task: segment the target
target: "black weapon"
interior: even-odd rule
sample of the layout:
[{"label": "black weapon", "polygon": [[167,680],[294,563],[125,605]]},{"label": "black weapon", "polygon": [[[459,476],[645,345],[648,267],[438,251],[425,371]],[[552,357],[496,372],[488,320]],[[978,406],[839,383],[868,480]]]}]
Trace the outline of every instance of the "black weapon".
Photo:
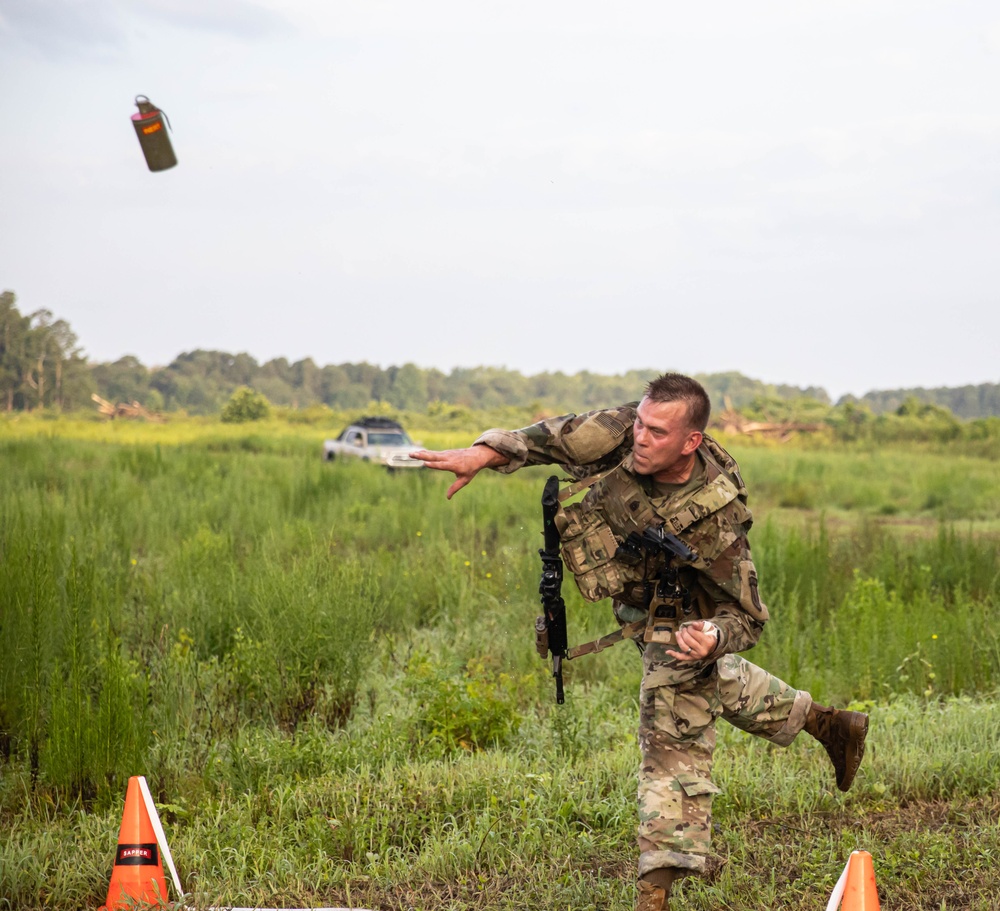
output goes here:
[{"label": "black weapon", "polygon": [[[691,610],[690,593],[682,584],[677,568],[674,564],[674,558],[690,563],[697,559],[697,553],[675,535],[664,531],[662,526],[647,528],[641,532],[631,532],[615,553],[615,558],[630,566],[638,565],[644,554],[663,555],[666,561],[659,574],[655,592],[660,604],[654,608],[657,616],[673,617],[677,605],[685,615]],[[647,607],[653,597],[653,588],[647,585]]]},{"label": "black weapon", "polygon": [[615,557],[633,566],[639,562],[642,552],[661,553],[668,558],[676,557],[685,562],[692,562],[698,555],[676,535],[665,532],[661,526],[647,528],[640,533],[634,532],[630,533],[623,544],[618,547]]},{"label": "black weapon", "polygon": [[544,614],[536,619],[536,647],[543,660],[550,652],[552,656],[553,676],[556,681],[556,704],[564,704],[562,664],[567,652],[568,642],[566,619],[566,607],[561,594],[563,566],[560,550],[559,533],[554,521],[558,508],[559,481],[557,476],[551,476],[545,484],[542,497],[544,547],[538,551],[543,563],[539,589]]}]

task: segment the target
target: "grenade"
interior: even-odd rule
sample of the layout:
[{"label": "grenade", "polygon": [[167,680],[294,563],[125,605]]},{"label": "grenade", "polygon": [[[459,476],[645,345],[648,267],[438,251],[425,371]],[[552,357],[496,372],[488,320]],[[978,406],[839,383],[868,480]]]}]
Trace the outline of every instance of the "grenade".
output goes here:
[{"label": "grenade", "polygon": [[153,105],[145,95],[139,95],[134,99],[139,112],[130,116],[147,164],[150,171],[162,171],[174,166],[178,163],[168,135],[169,120],[164,113]]}]

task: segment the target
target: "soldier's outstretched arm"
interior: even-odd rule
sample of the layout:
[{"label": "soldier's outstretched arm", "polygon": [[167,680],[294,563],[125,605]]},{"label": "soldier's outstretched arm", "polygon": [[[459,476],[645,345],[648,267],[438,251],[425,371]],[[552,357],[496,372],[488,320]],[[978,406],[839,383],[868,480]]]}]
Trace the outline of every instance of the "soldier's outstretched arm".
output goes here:
[{"label": "soldier's outstretched arm", "polygon": [[481,444],[462,449],[439,451],[422,450],[411,453],[412,457],[423,461],[426,467],[438,470],[449,471],[455,475],[456,479],[445,494],[449,500],[459,490],[469,484],[482,469],[500,467],[508,464],[511,459],[489,446]]}]

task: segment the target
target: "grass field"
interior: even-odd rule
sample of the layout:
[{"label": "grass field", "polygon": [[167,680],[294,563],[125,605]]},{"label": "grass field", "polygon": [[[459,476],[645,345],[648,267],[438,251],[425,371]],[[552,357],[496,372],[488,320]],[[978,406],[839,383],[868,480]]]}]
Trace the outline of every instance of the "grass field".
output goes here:
[{"label": "grass field", "polygon": [[[35,419],[0,424],[0,909],[97,907],[105,898],[128,775],[145,774],[153,790],[191,905],[346,906],[392,908],[628,908],[633,898],[638,661],[624,645],[567,667],[567,705],[556,708],[547,670],[533,650],[543,469],[482,478],[448,504],[444,476],[321,461],[320,443],[333,427],[279,420],[241,426],[189,420],[154,425]],[[852,848],[871,851],[885,909],[1000,908],[998,793],[1000,782],[1000,641],[997,630],[1000,470],[995,460],[928,451],[742,445],[734,440],[758,519],[751,539],[772,621],[749,657],[825,701],[861,705],[873,713],[869,756],[851,794],[836,792],[823,750],[806,736],[781,750],[722,725],[716,775],[725,792],[716,801],[718,870],[709,879],[684,882],[680,908],[821,908]],[[584,641],[611,629],[604,605],[585,605],[567,584],[571,641]],[[465,445],[476,434],[429,422],[414,434],[430,447]]]}]

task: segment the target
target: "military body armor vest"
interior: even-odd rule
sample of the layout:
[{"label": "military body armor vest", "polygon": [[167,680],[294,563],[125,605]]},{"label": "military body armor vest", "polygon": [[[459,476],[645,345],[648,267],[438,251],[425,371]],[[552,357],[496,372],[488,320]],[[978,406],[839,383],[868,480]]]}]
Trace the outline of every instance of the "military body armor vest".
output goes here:
[{"label": "military body armor vest", "polygon": [[[644,641],[673,643],[675,630],[683,621],[714,617],[716,601],[699,581],[705,574],[734,600],[764,620],[767,613],[757,598],[755,573],[748,559],[730,571],[712,565],[749,528],[753,518],[746,504],[746,491],[736,463],[720,445],[707,435],[698,451],[706,470],[706,483],[686,496],[657,497],[647,493],[639,479],[631,472],[631,454],[613,469],[570,485],[559,496],[564,501],[587,487],[591,488],[582,501],[560,507],[555,520],[560,533],[563,558],[584,598],[592,602],[611,597],[623,604],[646,611]],[[692,552],[684,561],[667,553],[637,552],[627,546],[630,535],[642,533],[654,528],[678,537]]]}]

